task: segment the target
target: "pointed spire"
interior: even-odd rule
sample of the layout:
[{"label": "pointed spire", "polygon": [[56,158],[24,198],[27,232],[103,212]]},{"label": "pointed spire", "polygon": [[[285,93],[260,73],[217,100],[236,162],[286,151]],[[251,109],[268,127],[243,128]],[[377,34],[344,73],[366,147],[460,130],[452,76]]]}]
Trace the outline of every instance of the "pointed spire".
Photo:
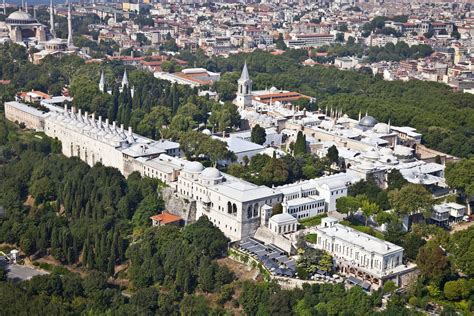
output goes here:
[{"label": "pointed spire", "polygon": [[33,16],[36,20],[36,6],[33,6]]},{"label": "pointed spire", "polygon": [[53,38],[57,37],[56,36],[56,34],[54,26],[54,11],[53,0],[50,0],[50,32]]},{"label": "pointed spire", "polygon": [[99,90],[103,93],[105,93],[105,78],[104,73],[102,70],[99,84]]},{"label": "pointed spire", "polygon": [[25,12],[28,13],[28,5],[27,0],[25,0]]},{"label": "pointed spire", "polygon": [[122,88],[124,88],[124,87],[129,85],[128,77],[127,74],[127,70],[125,69],[122,80]]},{"label": "pointed spire", "polygon": [[246,60],[241,74],[240,80],[248,80],[250,79],[249,75]]},{"label": "pointed spire", "polygon": [[67,45],[68,47],[72,47],[73,46],[73,42],[72,25],[71,7],[70,1],[68,4],[68,34]]},{"label": "pointed spire", "polygon": [[6,15],[6,2],[7,1],[3,0],[3,14]]}]

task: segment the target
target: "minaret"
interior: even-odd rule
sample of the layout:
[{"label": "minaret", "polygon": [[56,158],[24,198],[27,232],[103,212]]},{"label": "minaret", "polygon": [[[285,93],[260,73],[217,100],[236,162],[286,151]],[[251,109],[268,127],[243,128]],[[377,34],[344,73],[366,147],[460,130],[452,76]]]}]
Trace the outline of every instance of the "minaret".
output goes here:
[{"label": "minaret", "polygon": [[3,13],[6,17],[6,2],[7,1],[3,0]]},{"label": "minaret", "polygon": [[54,1],[50,0],[50,32],[53,38],[54,38],[56,37],[56,33],[54,27],[54,9],[53,2]]},{"label": "minaret", "polygon": [[99,84],[99,90],[103,93],[105,93],[105,78],[104,73],[102,70]]},{"label": "minaret", "polygon": [[68,34],[67,45],[68,47],[72,47],[73,45],[72,26],[72,21],[71,10],[71,6],[69,2],[68,7]]},{"label": "minaret", "polygon": [[122,89],[124,89],[126,85],[128,88],[129,83],[127,74],[127,70],[125,69],[123,76],[121,85]]},{"label": "minaret", "polygon": [[27,0],[25,0],[25,8],[24,9],[27,14],[28,12],[28,4]]},{"label": "minaret", "polygon": [[252,88],[252,81],[249,76],[248,70],[246,62],[245,62],[240,79],[238,81],[238,86],[237,97],[235,102],[238,107],[242,109],[244,108],[252,105],[252,94],[251,96]]},{"label": "minaret", "polygon": [[36,20],[36,6],[33,6],[33,16]]}]

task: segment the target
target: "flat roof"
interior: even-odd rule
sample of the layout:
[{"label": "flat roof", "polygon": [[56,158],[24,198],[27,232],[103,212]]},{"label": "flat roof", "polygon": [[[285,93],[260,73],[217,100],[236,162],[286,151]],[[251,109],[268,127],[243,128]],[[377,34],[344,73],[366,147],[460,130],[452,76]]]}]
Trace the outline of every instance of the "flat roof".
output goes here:
[{"label": "flat roof", "polygon": [[37,116],[43,116],[44,112],[37,109],[31,106],[29,106],[20,102],[14,101],[5,102],[5,104],[7,104],[18,109],[19,110],[26,113]]},{"label": "flat roof", "polygon": [[375,252],[382,255],[386,255],[394,252],[403,251],[403,248],[392,243],[382,240],[378,238],[343,225],[338,223],[330,227],[317,227],[317,234],[322,233],[328,236],[336,238],[357,246],[370,252]]}]

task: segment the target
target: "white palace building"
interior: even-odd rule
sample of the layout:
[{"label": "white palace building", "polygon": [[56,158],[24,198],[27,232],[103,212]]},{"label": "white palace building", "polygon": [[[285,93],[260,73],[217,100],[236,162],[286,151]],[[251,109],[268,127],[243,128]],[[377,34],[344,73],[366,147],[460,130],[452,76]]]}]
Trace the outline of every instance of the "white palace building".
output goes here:
[{"label": "white palace building", "polygon": [[[352,173],[335,175],[274,188],[259,186],[221,172],[217,169],[211,167],[205,168],[201,163],[188,161],[181,157],[180,144],[166,140],[153,140],[134,133],[131,128],[125,129],[123,126],[80,110],[63,108],[50,105],[49,112],[42,112],[33,107],[16,101],[5,102],[5,115],[8,120],[21,124],[28,128],[43,132],[48,136],[60,140],[62,144],[62,153],[68,157],[78,157],[91,166],[97,163],[116,168],[125,176],[137,171],[143,176],[157,178],[171,187],[178,196],[196,203],[196,218],[205,215],[232,240],[238,240],[254,235],[259,226],[268,226],[271,215],[271,209],[275,204],[282,203],[284,207],[284,212],[292,215],[295,220],[334,210],[337,197],[346,195],[348,185],[359,180],[358,176]],[[278,216],[272,219],[278,222]]]}]

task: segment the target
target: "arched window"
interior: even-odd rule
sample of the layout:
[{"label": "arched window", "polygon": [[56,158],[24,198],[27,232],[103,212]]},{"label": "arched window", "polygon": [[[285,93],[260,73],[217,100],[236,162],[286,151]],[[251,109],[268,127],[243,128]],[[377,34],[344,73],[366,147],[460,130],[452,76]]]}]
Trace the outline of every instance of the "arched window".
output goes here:
[{"label": "arched window", "polygon": [[235,203],[234,203],[232,207],[232,213],[235,214],[237,213],[237,207]]},{"label": "arched window", "polygon": [[249,220],[252,216],[252,205],[249,205],[247,209],[247,218],[249,218]]},{"label": "arched window", "polygon": [[255,203],[254,206],[253,213],[253,217],[254,217],[258,216],[259,207],[258,203]]},{"label": "arched window", "polygon": [[228,202],[227,205],[227,211],[230,215],[232,212],[232,206],[231,202]]}]

